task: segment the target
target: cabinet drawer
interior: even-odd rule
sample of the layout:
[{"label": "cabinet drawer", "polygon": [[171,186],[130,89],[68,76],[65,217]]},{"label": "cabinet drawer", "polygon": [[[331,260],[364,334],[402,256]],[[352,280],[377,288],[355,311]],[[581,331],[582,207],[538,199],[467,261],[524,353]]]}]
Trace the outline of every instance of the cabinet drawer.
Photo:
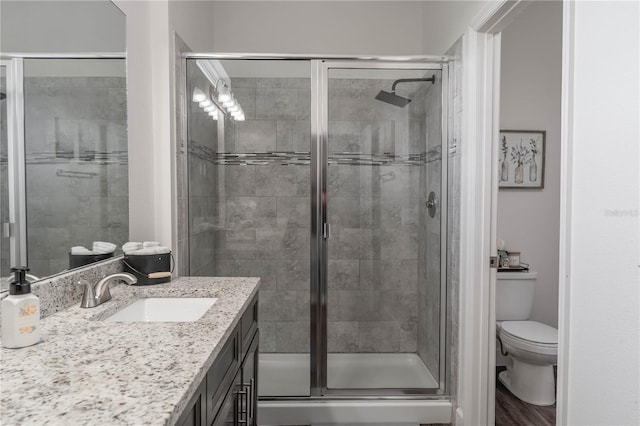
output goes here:
[{"label": "cabinet drawer", "polygon": [[209,371],[206,378],[207,382],[206,392],[207,396],[207,419],[213,419],[222,404],[225,394],[229,388],[233,380],[240,363],[240,335],[239,328],[236,328],[218,356],[216,361]]},{"label": "cabinet drawer", "polygon": [[247,309],[243,315],[241,319],[240,324],[242,339],[242,345],[243,357],[249,347],[252,338],[258,326],[258,297],[255,297],[252,301]]}]

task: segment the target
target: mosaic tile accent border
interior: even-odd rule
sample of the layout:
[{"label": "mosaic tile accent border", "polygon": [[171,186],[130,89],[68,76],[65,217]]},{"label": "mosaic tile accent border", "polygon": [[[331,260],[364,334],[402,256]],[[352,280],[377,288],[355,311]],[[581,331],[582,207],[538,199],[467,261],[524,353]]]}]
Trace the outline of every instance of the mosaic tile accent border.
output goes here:
[{"label": "mosaic tile accent border", "polygon": [[[189,154],[205,161],[221,165],[310,165],[310,152],[294,152],[290,151],[276,152],[271,151],[267,152],[245,153],[216,152],[212,149],[190,140],[189,147]],[[406,166],[424,165],[441,159],[441,147],[436,147],[427,152],[396,155],[391,153],[371,154],[347,152],[329,154],[329,165],[387,166],[385,165]]]},{"label": "mosaic tile accent border", "polygon": [[[77,157],[73,151],[58,151],[30,153],[26,154],[26,165],[41,164],[67,164],[71,161],[76,161],[85,164],[91,164],[102,165],[115,164],[128,165],[128,151],[97,151],[89,150],[87,151],[82,151]],[[8,155],[0,155],[0,164],[8,164]]]}]

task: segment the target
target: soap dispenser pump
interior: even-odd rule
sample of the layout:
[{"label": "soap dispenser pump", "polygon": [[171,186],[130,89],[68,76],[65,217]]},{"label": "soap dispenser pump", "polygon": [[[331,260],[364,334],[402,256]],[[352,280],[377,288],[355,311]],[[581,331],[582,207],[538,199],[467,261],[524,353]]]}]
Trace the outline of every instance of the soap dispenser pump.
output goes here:
[{"label": "soap dispenser pump", "polygon": [[20,348],[33,345],[40,341],[40,303],[38,297],[31,293],[31,285],[26,279],[26,272],[30,270],[26,267],[15,267],[10,270],[15,273],[14,280],[10,285],[9,296],[2,300],[2,304],[1,308],[2,314],[2,346],[8,348]]}]

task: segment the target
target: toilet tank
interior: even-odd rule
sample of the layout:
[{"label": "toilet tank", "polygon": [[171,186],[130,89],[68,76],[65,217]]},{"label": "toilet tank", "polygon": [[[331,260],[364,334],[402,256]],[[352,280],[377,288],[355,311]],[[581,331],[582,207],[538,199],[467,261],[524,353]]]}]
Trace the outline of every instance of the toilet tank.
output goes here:
[{"label": "toilet tank", "polygon": [[536,279],[537,279],[537,272],[532,271],[528,272],[497,272],[496,295],[496,321],[529,320],[533,304]]}]

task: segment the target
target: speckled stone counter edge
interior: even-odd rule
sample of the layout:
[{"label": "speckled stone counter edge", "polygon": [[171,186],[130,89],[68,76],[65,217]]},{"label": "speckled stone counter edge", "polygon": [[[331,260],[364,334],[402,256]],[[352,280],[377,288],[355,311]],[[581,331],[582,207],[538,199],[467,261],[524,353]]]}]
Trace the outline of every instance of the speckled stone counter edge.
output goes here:
[{"label": "speckled stone counter edge", "polygon": [[[50,424],[173,425],[211,366],[251,300],[258,292],[259,278],[183,277],[169,283],[153,286],[134,286],[118,285],[112,288],[112,300],[93,309],[82,309],[74,304],[41,322],[44,339],[40,344],[18,350],[2,349],[1,380],[3,384],[1,418],[2,424]],[[101,321],[135,299],[145,297],[218,297],[219,301],[196,322],[178,323],[128,323],[106,322]]]},{"label": "speckled stone counter edge", "polygon": [[[39,281],[31,286],[32,293],[40,298],[41,319],[68,308],[74,304],[80,302],[82,295],[82,288],[76,284],[79,279],[83,278],[95,283],[104,276],[123,271],[122,256],[115,258],[89,265],[56,275]],[[0,293],[0,300],[8,296],[9,292]]]}]

